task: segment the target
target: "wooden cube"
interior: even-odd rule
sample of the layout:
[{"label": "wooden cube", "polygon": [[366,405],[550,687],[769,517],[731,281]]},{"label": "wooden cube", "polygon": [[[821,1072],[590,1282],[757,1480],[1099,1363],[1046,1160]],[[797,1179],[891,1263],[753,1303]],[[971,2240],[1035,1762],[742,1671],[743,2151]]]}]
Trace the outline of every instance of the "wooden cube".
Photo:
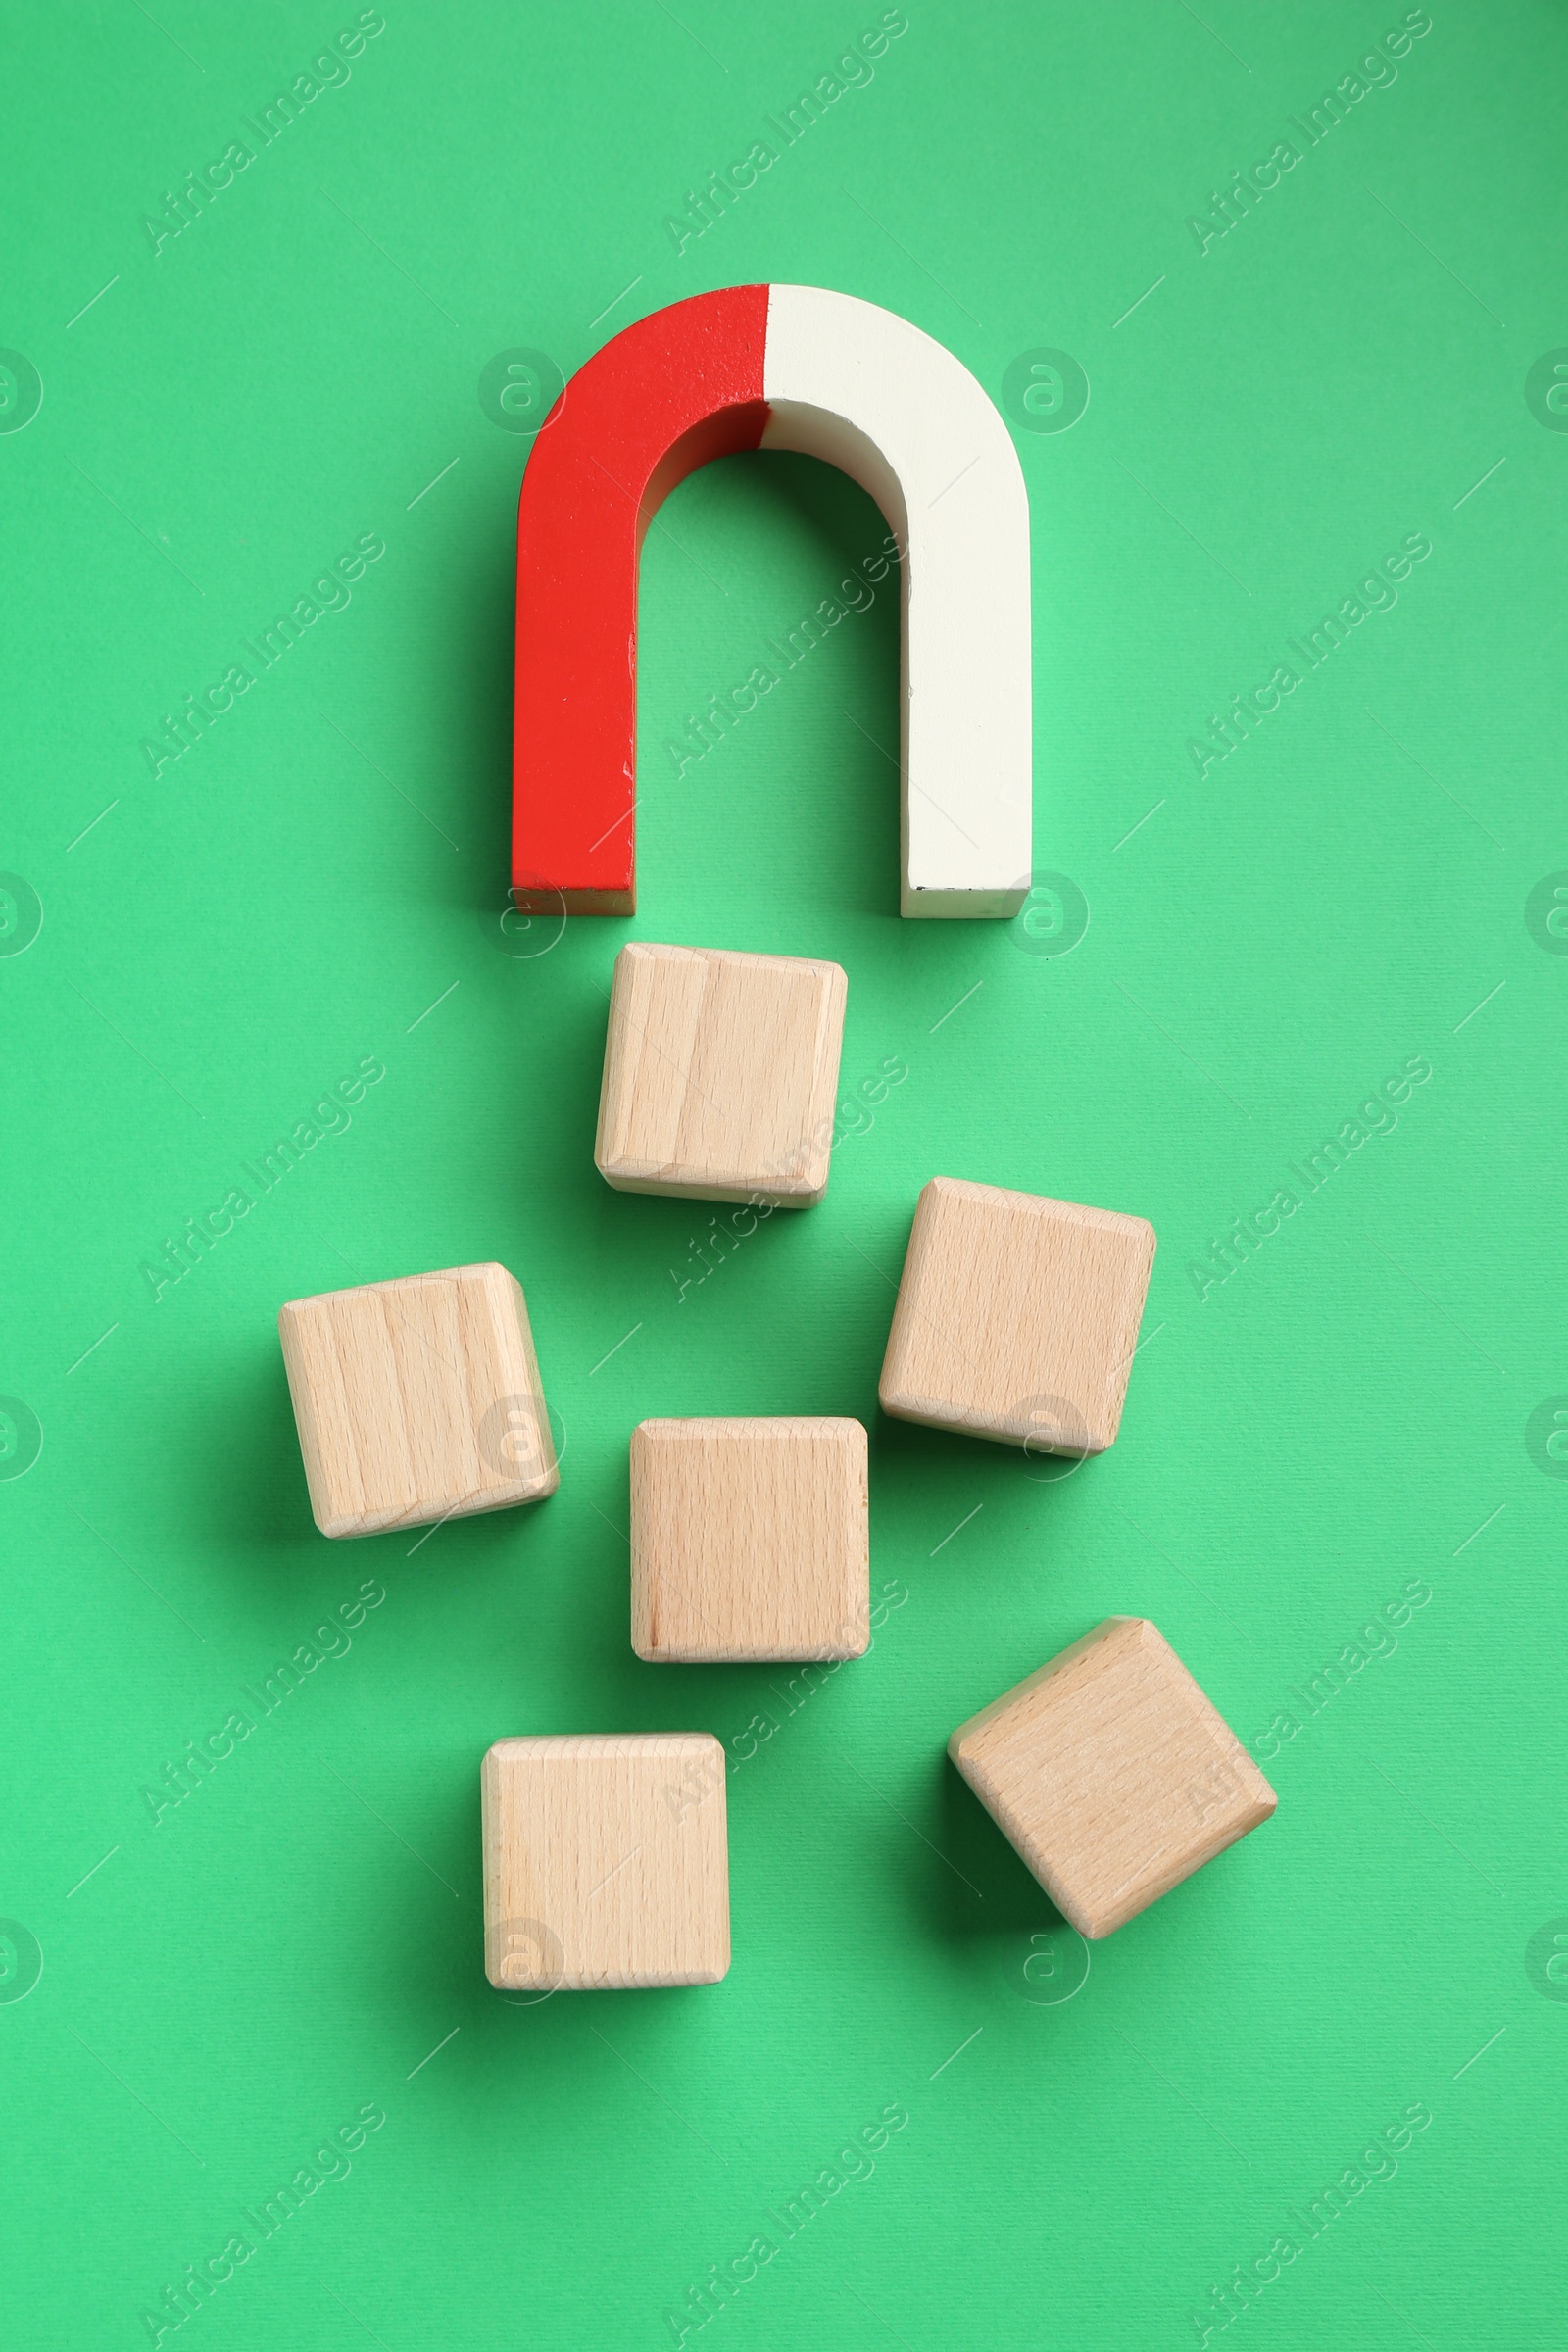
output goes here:
[{"label": "wooden cube", "polygon": [[1111,1617],[957,1729],[948,1743],[952,1759],[1063,1915],[1088,1938],[1104,1937],[1270,1816],[1278,1800],[1263,1775],[1152,1624],[1131,1617]]},{"label": "wooden cube", "polygon": [[724,1749],[710,1734],[505,1738],[483,1759],[481,1779],[486,1975],[498,1989],[515,1991],[668,1986],[718,1982],[730,1966]]},{"label": "wooden cube", "polygon": [[641,1658],[661,1661],[821,1660],[860,1656],[869,1645],[869,1562],[866,1431],[853,1418],[650,1419],[631,1438],[631,1600],[633,1647]]},{"label": "wooden cube", "polygon": [[847,984],[844,969],[832,962],[639,943],[623,947],[615,961],[595,1156],[600,1172],[614,1189],[727,1201],[767,1200],[781,1206],[804,1207],[821,1200],[827,1186]]},{"label": "wooden cube", "polygon": [[880,1403],[890,1416],[1050,1453],[1084,1456],[1108,1448],[1117,1433],[1155,1247],[1153,1228],[1143,1218],[965,1181],[936,1177],[922,1189],[915,1212],[880,1382]]},{"label": "wooden cube", "polygon": [[556,1492],[560,1476],[522,1292],[506,1268],[492,1262],[352,1288],[289,1302],[279,1312],[279,1331],[316,1524],[328,1537],[360,1536],[529,1502]]}]

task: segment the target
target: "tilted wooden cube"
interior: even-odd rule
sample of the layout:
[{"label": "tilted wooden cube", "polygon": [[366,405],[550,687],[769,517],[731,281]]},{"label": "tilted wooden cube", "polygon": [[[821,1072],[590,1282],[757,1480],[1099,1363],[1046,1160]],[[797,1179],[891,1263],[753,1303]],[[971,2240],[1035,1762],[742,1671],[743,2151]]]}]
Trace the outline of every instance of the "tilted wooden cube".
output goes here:
[{"label": "tilted wooden cube", "polygon": [[316,1523],[329,1538],[360,1536],[534,1501],[555,1492],[560,1474],[521,1288],[504,1267],[492,1262],[367,1285],[290,1301],[279,1312],[279,1331]]},{"label": "tilted wooden cube", "polygon": [[740,1202],[762,1199],[781,1206],[805,1208],[826,1193],[847,987],[846,973],[833,962],[639,943],[621,949],[614,969],[595,1157],[605,1180],[617,1190]]},{"label": "tilted wooden cube", "polygon": [[923,1188],[916,1208],[880,1381],[882,1408],[893,1417],[1051,1453],[1084,1455],[1103,1451],[1116,1436],[1155,1248],[1154,1230],[1143,1218],[971,1182],[936,1177]]},{"label": "tilted wooden cube", "polygon": [[866,1431],[853,1418],[650,1419],[634,1430],[631,1441],[631,1640],[638,1655],[649,1660],[705,1661],[846,1659],[863,1654],[869,1643],[869,1560]]},{"label": "tilted wooden cube", "polygon": [[706,1733],[512,1738],[499,1740],[484,1756],[481,1774],[486,1975],[498,1989],[515,1992],[662,1986],[717,1983],[730,1964],[724,1749]]},{"label": "tilted wooden cube", "polygon": [[1064,1916],[1089,1939],[1107,1936],[1274,1813],[1277,1799],[1264,1776],[1154,1627],[1146,1620],[1119,1616],[1105,1621],[957,1729],[948,1743],[953,1761]]}]

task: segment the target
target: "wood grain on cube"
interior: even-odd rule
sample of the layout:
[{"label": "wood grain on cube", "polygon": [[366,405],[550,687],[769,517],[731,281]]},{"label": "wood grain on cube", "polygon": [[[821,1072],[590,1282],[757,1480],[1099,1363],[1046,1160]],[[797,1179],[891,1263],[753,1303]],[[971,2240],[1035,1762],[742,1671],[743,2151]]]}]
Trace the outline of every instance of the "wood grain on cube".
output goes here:
[{"label": "wood grain on cube", "polygon": [[1110,1618],[955,1731],[948,1746],[951,1758],[1065,1917],[1088,1938],[1107,1936],[1274,1813],[1277,1799],[1265,1777],[1154,1627],[1145,1619]]},{"label": "wood grain on cube", "polygon": [[280,1310],[279,1331],[315,1520],[328,1537],[359,1536],[534,1501],[556,1491],[559,1472],[522,1290],[505,1267],[491,1263],[377,1283],[294,1300]]},{"label": "wood grain on cube", "polygon": [[915,1213],[880,1382],[881,1406],[891,1416],[1051,1453],[1088,1455],[1107,1448],[1116,1437],[1155,1247],[1154,1231],[1144,1218],[966,1181],[936,1177],[922,1189]]},{"label": "wood grain on cube", "polygon": [[736,1418],[647,1420],[631,1439],[632,1644],[646,1660],[704,1661],[844,1659],[862,1655],[869,1643],[869,1561],[866,1431],[853,1418]]},{"label": "wood grain on cube", "polygon": [[623,947],[615,961],[595,1156],[601,1174],[617,1190],[732,1201],[761,1199],[803,1208],[821,1200],[827,1185],[847,983],[843,968],[830,962],[640,943]]},{"label": "wood grain on cube", "polygon": [[511,1738],[497,1742],[483,1758],[481,1780],[486,1972],[493,1985],[511,1991],[669,1986],[718,1982],[730,1965],[724,1750],[710,1734],[667,1734]]}]

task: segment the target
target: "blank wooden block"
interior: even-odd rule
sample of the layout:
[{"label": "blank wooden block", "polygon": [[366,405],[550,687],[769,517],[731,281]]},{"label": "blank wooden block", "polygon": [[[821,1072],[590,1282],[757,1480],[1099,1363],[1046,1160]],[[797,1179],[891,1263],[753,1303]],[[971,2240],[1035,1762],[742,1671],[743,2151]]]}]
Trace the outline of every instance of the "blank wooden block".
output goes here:
[{"label": "blank wooden block", "polygon": [[643,1659],[675,1661],[844,1659],[863,1654],[869,1643],[869,1565],[866,1431],[857,1420],[838,1418],[650,1419],[634,1430],[631,1442],[631,1592],[633,1647]]},{"label": "blank wooden block", "polygon": [[637,943],[622,948],[615,961],[595,1156],[600,1172],[615,1190],[741,1202],[762,1198],[781,1206],[806,1207],[826,1193],[847,986],[846,973],[832,962]]},{"label": "blank wooden block", "polygon": [[279,1330],[315,1519],[326,1537],[359,1536],[534,1501],[556,1491],[560,1475],[522,1292],[505,1268],[493,1262],[363,1286],[288,1302],[279,1313]]},{"label": "blank wooden block", "polygon": [[1065,1917],[1088,1938],[1104,1937],[1271,1815],[1278,1800],[1263,1775],[1152,1624],[1130,1616],[1108,1619],[956,1730],[948,1743],[951,1758]]},{"label": "blank wooden block", "polygon": [[514,1991],[665,1986],[718,1982],[730,1966],[724,1749],[713,1736],[691,1734],[507,1738],[489,1748],[481,1772],[486,1974],[495,1987]]},{"label": "blank wooden block", "polygon": [[1082,1455],[1102,1452],[1116,1437],[1155,1247],[1153,1228],[1143,1218],[965,1181],[936,1177],[919,1195],[878,1391],[883,1408],[891,1416],[1049,1453]]}]

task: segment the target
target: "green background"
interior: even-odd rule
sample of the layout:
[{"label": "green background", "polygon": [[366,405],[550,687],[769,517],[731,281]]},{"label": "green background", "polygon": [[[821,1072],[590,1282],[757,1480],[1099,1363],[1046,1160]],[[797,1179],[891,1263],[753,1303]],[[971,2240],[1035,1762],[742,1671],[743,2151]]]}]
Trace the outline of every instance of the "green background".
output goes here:
[{"label": "green background", "polygon": [[[8,1636],[0,1911],[38,1939],[0,1945],[10,2339],[37,2349],[148,2341],[142,2315],[368,2103],[387,2120],[187,2325],[216,2348],[658,2345],[675,2309],[893,2100],[909,2121],[713,2322],[732,2348],[1197,2343],[1192,2316],[1416,2101],[1433,2120],[1231,2326],[1258,2345],[1531,2345],[1560,2325],[1564,2003],[1530,1939],[1566,1912],[1560,1483],[1525,1424],[1568,1384],[1559,1314],[1564,962],[1526,924],[1527,894],[1568,861],[1560,764],[1566,439],[1526,403],[1530,365],[1568,341],[1561,182],[1568,41],[1559,8],[1441,6],[1397,70],[1206,252],[1186,223],[1403,17],[1398,6],[931,6],[718,222],[679,252],[663,220],[825,72],[876,9],[406,7],[201,216],[155,253],[143,224],[356,11],[11,4],[3,341],[38,369],[42,409],[0,442],[9,680],[1,862],[37,892],[43,929],[1,964],[7,1097],[2,1390],[38,1416],[42,1454],[0,1488]],[[521,345],[571,370],[631,318],[710,286],[781,278],[844,289],[902,312],[956,352],[996,397],[1020,353],[1069,351],[1093,387],[1072,430],[1017,432],[1035,532],[1036,861],[1076,881],[1093,918],[1071,955],[1025,954],[1015,926],[897,917],[896,600],[880,593],[680,780],[663,746],[875,546],[882,525],[861,494],[807,460],[736,458],[678,490],[642,566],[640,914],[507,937],[513,530],[526,442],[479,404],[486,363]],[[1152,1616],[1245,1740],[1296,1706],[1274,1822],[1083,1959],[943,1755],[951,1727],[1111,1611]],[[609,1192],[590,1160],[611,961],[627,936],[838,958],[850,972],[844,1096],[894,1056],[908,1076],[843,1138],[822,1207],[771,1223],[682,1298],[707,1210]],[[719,1987],[509,2004],[481,1974],[477,1761],[503,1734],[706,1727],[728,1742],[734,1968]],[[875,1384],[914,1195],[938,1171],[1148,1214],[1161,1244],[1119,1444],[1073,1475],[878,1418]],[[522,1280],[564,1455],[560,1494],[540,1508],[333,1548],[313,1530],[273,1324],[289,1297],[490,1257]],[[872,1651],[789,1714],[776,1670],[650,1668],[627,1644],[626,1439],[647,1414],[855,1413],[872,1430],[873,1582],[899,1593]],[[1187,743],[1413,531],[1433,554],[1250,740],[1200,778]],[[363,533],[386,543],[353,592],[155,781],[141,743]],[[1188,1268],[1410,1056],[1433,1076],[1230,1281],[1201,1295]],[[366,1057],[385,1066],[352,1116],[157,1300],[141,1268]],[[193,1794],[155,1819],[143,1791],[369,1579],[386,1597]],[[1413,1577],[1432,1598],[1316,1715],[1295,1697]]]}]

